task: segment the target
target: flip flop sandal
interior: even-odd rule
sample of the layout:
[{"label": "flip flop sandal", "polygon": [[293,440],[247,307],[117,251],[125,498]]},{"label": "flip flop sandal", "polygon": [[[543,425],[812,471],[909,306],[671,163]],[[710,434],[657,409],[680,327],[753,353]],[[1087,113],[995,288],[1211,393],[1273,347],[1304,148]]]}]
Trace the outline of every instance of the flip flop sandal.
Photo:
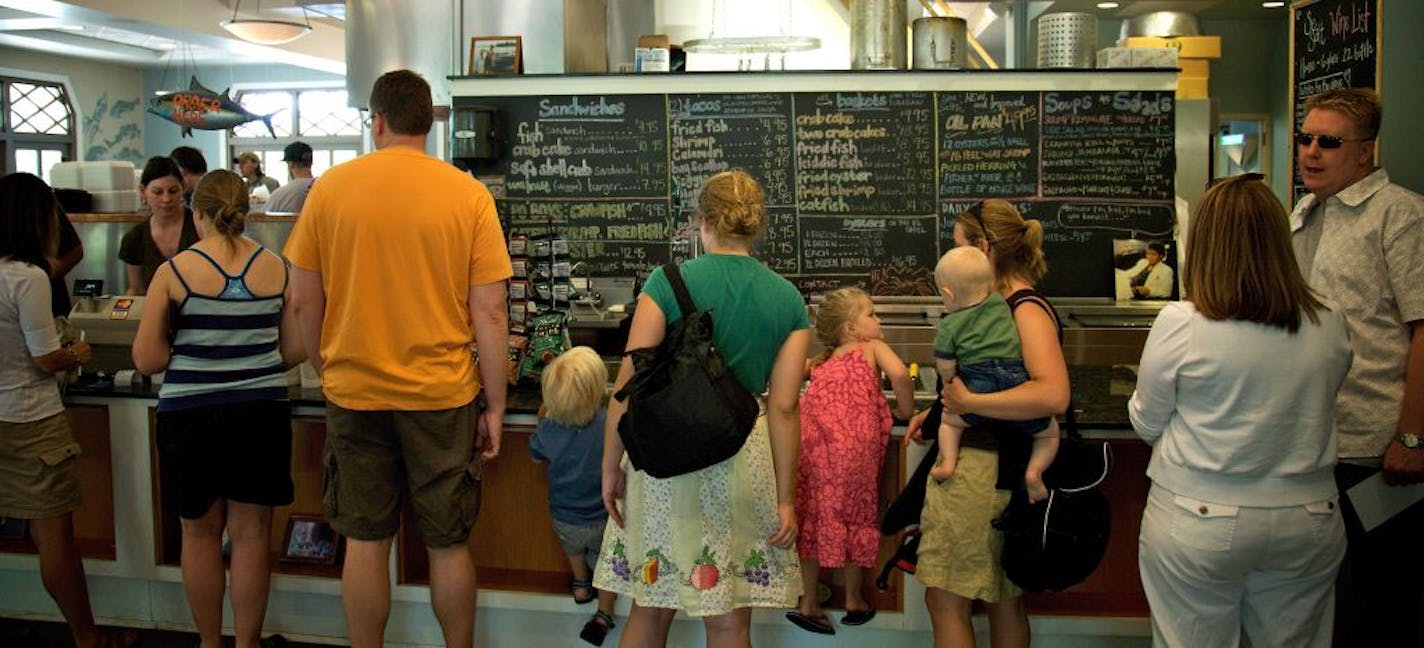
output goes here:
[{"label": "flip flop sandal", "polygon": [[585,641],[595,646],[601,646],[608,632],[616,626],[609,615],[600,610],[585,624],[579,636]]},{"label": "flip flop sandal", "polygon": [[842,625],[855,626],[863,625],[873,619],[876,615],[876,610],[872,608],[867,610],[848,611],[841,619]]},{"label": "flip flop sandal", "polygon": [[806,615],[797,610],[786,611],[785,617],[794,624],[802,629],[813,633],[829,635],[834,635],[836,632],[834,627],[825,615],[818,615],[814,616]]},{"label": "flip flop sandal", "polygon": [[[583,605],[591,602],[597,599],[597,591],[590,580],[581,580],[575,579],[570,581],[570,590],[576,604]],[[581,598],[577,595],[580,589],[586,590],[590,593],[587,597]]]}]

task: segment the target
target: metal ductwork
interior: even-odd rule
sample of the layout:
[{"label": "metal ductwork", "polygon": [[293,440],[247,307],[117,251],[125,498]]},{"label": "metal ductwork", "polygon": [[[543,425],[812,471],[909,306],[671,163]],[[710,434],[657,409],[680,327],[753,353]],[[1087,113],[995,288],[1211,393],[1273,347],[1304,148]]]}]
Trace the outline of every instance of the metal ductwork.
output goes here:
[{"label": "metal ductwork", "polygon": [[398,69],[410,69],[422,75],[430,85],[435,106],[450,106],[450,85],[446,77],[453,74],[452,33],[456,22],[453,0],[346,0],[345,13],[346,84],[349,105],[356,108],[367,109],[372,85],[381,74]]}]

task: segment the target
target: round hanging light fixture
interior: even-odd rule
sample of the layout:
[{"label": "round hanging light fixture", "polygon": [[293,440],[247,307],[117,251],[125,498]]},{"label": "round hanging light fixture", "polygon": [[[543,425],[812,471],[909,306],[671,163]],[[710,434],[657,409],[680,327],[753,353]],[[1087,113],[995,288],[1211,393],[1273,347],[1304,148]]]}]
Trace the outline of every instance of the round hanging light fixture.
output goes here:
[{"label": "round hanging light fixture", "polygon": [[[306,9],[302,8],[304,22],[299,23],[291,21],[255,18],[242,20],[237,17],[241,4],[241,0],[236,1],[232,18],[219,23],[221,27],[238,38],[254,44],[273,46],[288,43],[311,32],[312,28],[306,17]],[[261,4],[258,0],[258,15],[260,16]]]}]

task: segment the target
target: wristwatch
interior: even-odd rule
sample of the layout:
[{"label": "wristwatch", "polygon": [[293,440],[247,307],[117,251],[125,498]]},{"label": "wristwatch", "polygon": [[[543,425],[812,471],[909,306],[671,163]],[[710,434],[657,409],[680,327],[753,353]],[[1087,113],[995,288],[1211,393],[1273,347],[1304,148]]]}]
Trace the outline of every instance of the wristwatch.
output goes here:
[{"label": "wristwatch", "polygon": [[1418,435],[1410,433],[1399,433],[1393,439],[1405,447],[1412,450],[1424,449],[1424,439]]}]

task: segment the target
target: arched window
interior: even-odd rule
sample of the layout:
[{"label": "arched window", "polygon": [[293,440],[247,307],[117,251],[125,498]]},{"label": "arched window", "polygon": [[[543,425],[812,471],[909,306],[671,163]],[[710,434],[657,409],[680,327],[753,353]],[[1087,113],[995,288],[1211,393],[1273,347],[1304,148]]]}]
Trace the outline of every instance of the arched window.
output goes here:
[{"label": "arched window", "polygon": [[66,88],[59,83],[0,76],[0,172],[31,172],[49,182],[49,170],[59,161],[75,159],[75,117]]}]

